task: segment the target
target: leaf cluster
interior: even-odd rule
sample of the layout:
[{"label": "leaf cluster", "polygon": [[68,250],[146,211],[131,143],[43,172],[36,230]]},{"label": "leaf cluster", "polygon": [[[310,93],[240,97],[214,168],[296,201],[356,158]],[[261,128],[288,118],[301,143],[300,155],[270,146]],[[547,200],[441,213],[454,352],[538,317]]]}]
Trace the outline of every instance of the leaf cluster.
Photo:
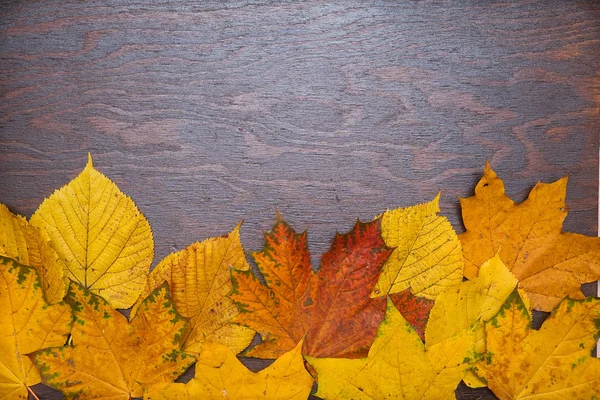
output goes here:
[{"label": "leaf cluster", "polygon": [[[458,235],[439,209],[440,193],[431,202],[387,211],[367,222],[358,221],[348,233],[336,234],[318,269],[311,266],[307,233],[297,233],[279,214],[261,249],[250,254],[260,274],[253,273],[240,239],[241,222],[225,235],[196,242],[162,260],[152,269],[154,241],[150,224],[131,199],[93,166],[91,155],[82,173],[47,198],[28,221],[0,204],[0,399],[38,398],[32,386],[41,382],[61,391],[69,399],[287,399],[306,399],[317,381],[316,396],[326,399],[452,399],[461,379],[471,386],[488,386],[500,399],[592,399],[600,394],[600,361],[590,354],[600,334],[600,299],[583,297],[579,285],[600,278],[600,239],[561,231],[566,212],[566,177],[550,184],[538,183],[524,202],[516,205],[504,192],[504,184],[488,164],[473,196],[460,200],[466,232]],[[249,371],[235,355],[276,360],[260,372]],[[531,310],[553,311],[540,330],[531,329]],[[173,382],[193,364],[196,376],[186,384]],[[130,308],[129,317],[118,310]]]}]

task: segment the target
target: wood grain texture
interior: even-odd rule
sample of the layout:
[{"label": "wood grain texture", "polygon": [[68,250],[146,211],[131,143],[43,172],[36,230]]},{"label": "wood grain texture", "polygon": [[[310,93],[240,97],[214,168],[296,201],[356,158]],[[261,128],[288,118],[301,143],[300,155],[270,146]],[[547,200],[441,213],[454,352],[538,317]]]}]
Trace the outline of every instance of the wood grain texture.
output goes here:
[{"label": "wood grain texture", "polygon": [[[600,89],[600,3],[591,1],[434,2],[348,1],[331,4],[327,2],[113,1],[16,1],[0,3],[0,200],[14,212],[30,216],[44,198],[77,174],[84,167],[88,150],[93,153],[96,167],[114,180],[136,202],[154,229],[157,261],[196,240],[228,232],[243,218],[242,241],[248,251],[262,248],[262,231],[271,228],[277,208],[298,232],[307,228],[314,266],[337,230],[348,231],[358,217],[367,221],[386,209],[426,201],[442,190],[442,211],[459,231],[463,230],[456,196],[470,196],[487,159],[507,183],[507,192],[520,202],[538,180],[551,181],[569,173],[568,203],[571,210],[564,229],[595,236],[597,230],[598,148]],[[472,391],[460,386],[459,399],[494,399],[488,390]],[[50,390],[39,389],[43,399],[58,399]]]}]

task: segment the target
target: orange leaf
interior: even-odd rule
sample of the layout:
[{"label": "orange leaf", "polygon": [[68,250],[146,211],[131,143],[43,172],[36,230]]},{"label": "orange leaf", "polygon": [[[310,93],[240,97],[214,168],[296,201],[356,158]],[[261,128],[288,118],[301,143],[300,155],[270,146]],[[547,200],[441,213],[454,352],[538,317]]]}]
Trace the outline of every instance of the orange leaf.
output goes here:
[{"label": "orange leaf", "polygon": [[232,271],[233,291],[231,298],[239,305],[240,313],[234,320],[259,332],[264,342],[247,352],[249,356],[264,358],[275,358],[292,349],[304,337],[303,354],[319,357],[359,357],[365,355],[374,338],[378,326],[384,316],[386,304],[384,297],[371,299],[369,295],[378,278],[381,267],[391,252],[381,237],[380,218],[368,223],[358,222],[349,233],[335,236],[331,249],[323,255],[321,267],[317,274],[311,269],[306,233],[297,234],[283,219],[279,218],[273,229],[265,234],[265,245],[263,250],[252,255],[265,279],[264,285],[249,271]]},{"label": "orange leaf", "polygon": [[584,297],[579,287],[583,283],[600,279],[600,238],[562,232],[562,224],[568,212],[565,202],[567,181],[566,177],[550,184],[539,183],[534,187],[525,201],[517,205],[505,194],[504,183],[487,164],[482,178],[475,188],[475,196],[460,199],[466,232],[460,235],[465,259],[465,277],[472,279],[477,276],[479,266],[499,252],[501,259],[519,281],[519,286],[525,290],[531,301],[532,308],[550,312],[564,296],[580,299]]},{"label": "orange leaf", "polygon": [[62,391],[68,399],[74,398],[82,400],[87,399],[106,398],[128,400],[133,397],[141,397],[143,393],[142,386],[172,382],[194,362],[194,358],[181,351],[181,344],[188,322],[178,314],[173,307],[166,284],[155,289],[141,304],[136,315],[130,322],[122,315],[113,309],[107,301],[77,283],[72,283],[67,298],[74,311],[74,320],[72,332],[72,342],[70,346],[49,348],[36,353],[35,362],[40,371],[44,383]]}]

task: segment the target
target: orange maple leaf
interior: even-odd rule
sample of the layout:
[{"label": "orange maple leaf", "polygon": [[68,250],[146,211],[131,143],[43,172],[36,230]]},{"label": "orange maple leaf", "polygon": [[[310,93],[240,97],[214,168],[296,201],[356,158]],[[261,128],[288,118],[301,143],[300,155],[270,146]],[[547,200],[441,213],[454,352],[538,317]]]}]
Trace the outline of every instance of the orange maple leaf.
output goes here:
[{"label": "orange maple leaf", "polygon": [[460,199],[466,232],[459,236],[463,247],[465,262],[465,276],[470,279],[478,275],[478,267],[498,252],[503,262],[519,281],[519,286],[525,290],[531,301],[532,308],[550,312],[566,295],[579,300],[584,297],[580,289],[582,283],[594,281],[600,279],[600,238],[586,236],[579,234],[562,232],[562,224],[567,215],[568,209],[565,204],[567,176],[552,183],[537,183],[526,200],[517,205],[505,194],[503,182],[490,167],[487,163],[484,174],[475,189],[475,196]]},{"label": "orange maple leaf", "polygon": [[381,267],[392,251],[382,240],[380,228],[380,218],[368,223],[358,222],[348,234],[336,234],[330,250],[323,255],[320,270],[316,273],[311,269],[306,233],[297,234],[280,216],[273,229],[265,234],[265,245],[262,251],[253,253],[254,259],[265,280],[265,285],[249,271],[232,271],[233,289],[231,296],[241,310],[234,321],[254,329],[261,335],[264,342],[247,352],[249,356],[264,358],[275,358],[294,347],[304,337],[303,354],[319,357],[359,357],[365,355],[375,336],[377,328],[384,316],[386,305],[385,297],[370,299],[370,292],[377,281]]}]

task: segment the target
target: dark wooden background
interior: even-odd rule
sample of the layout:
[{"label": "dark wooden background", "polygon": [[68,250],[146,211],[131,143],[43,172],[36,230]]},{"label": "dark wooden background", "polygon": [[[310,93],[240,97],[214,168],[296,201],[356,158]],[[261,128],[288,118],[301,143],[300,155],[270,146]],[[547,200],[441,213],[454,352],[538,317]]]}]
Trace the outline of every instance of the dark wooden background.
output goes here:
[{"label": "dark wooden background", "polygon": [[[243,218],[242,241],[248,251],[259,249],[278,209],[297,230],[307,229],[315,267],[336,231],[348,231],[357,217],[368,220],[386,209],[430,200],[441,188],[443,210],[458,231],[463,231],[456,196],[470,196],[487,159],[507,183],[507,192],[520,202],[537,180],[550,181],[570,173],[566,230],[592,235],[597,233],[599,103],[600,99],[600,1],[435,2],[431,1],[258,2],[184,1],[2,1],[0,27],[0,202],[29,217],[42,200],[81,171],[90,150],[97,168],[113,179],[138,205],[152,225],[156,243],[156,261],[194,241],[228,232]],[[459,399],[492,399],[487,390],[472,391],[460,386]],[[53,391],[36,387],[43,399],[59,398]]]}]

